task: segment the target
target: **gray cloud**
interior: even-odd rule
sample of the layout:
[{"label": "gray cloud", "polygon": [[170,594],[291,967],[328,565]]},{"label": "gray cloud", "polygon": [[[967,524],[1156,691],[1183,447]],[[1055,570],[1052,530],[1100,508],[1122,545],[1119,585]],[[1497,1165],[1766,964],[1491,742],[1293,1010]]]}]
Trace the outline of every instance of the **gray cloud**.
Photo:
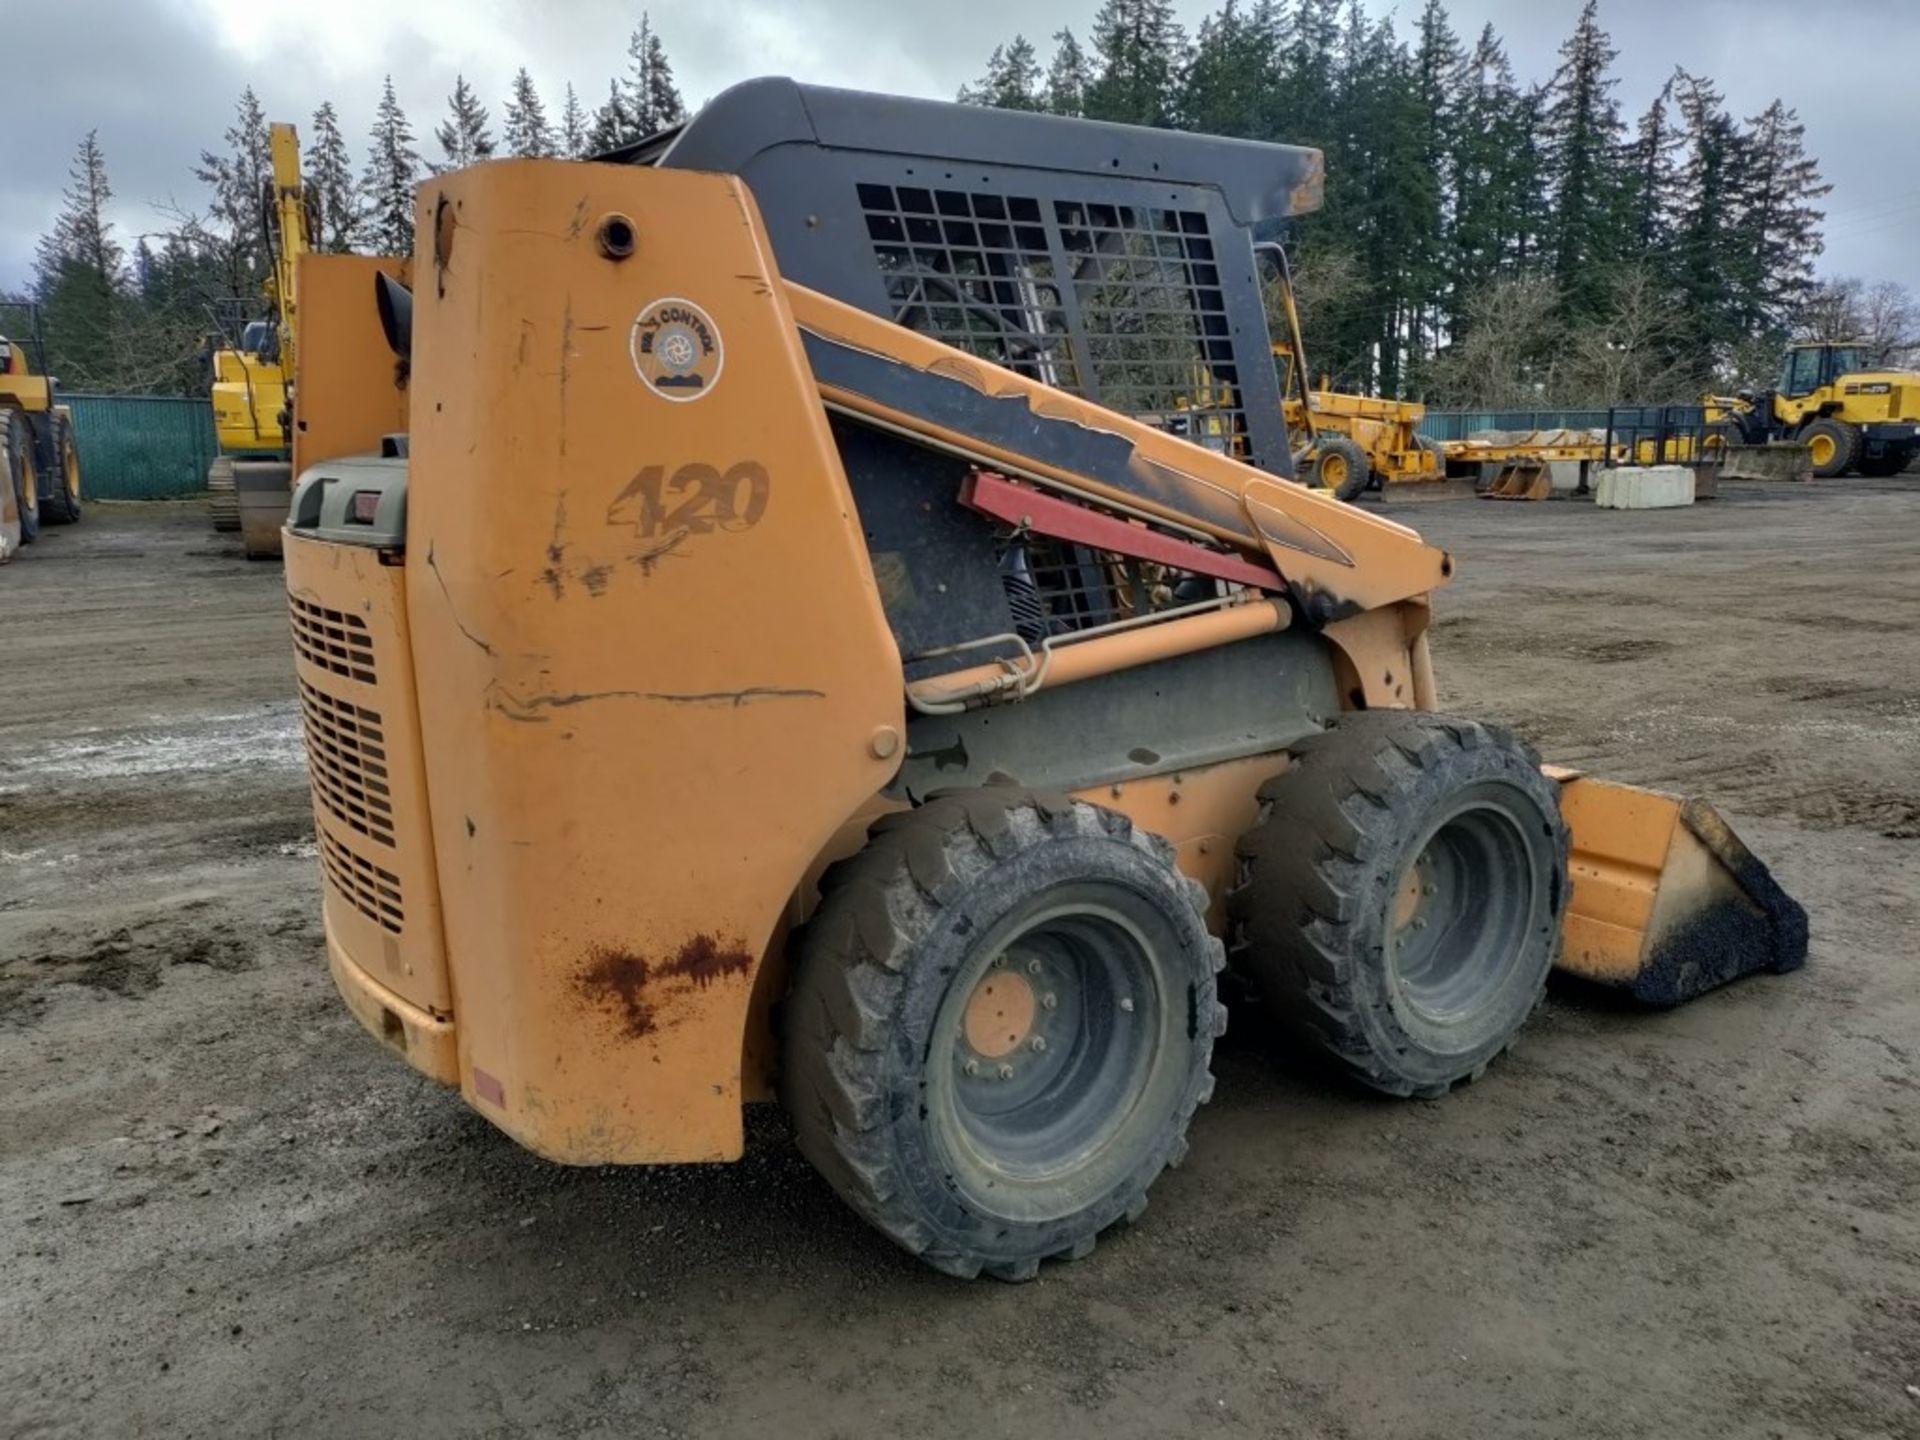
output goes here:
[{"label": "gray cloud", "polygon": [[[87,129],[98,127],[118,197],[114,213],[123,239],[163,225],[168,202],[200,203],[190,165],[203,147],[217,147],[241,87],[252,82],[270,116],[305,123],[318,102],[333,99],[358,152],[385,73],[391,73],[426,154],[456,72],[464,71],[497,108],[515,66],[527,63],[553,111],[569,79],[590,108],[623,62],[626,36],[640,6],[619,0],[340,0],[312,11],[230,9],[212,0],[64,0],[8,9],[8,55],[50,57],[45,64],[10,66],[7,157],[0,178],[0,286],[19,285],[28,275],[35,239],[55,215],[74,145]],[[1827,271],[1898,280],[1920,289],[1920,255],[1907,236],[1920,215],[1920,180],[1908,178],[1903,140],[1920,118],[1920,93],[1907,76],[1920,49],[1920,8],[1906,0],[1833,0],[1818,9],[1820,34],[1873,37],[1841,52],[1813,31],[1801,0],[1603,0],[1602,17],[1620,50],[1620,99],[1631,117],[1677,63],[1715,77],[1738,114],[1754,114],[1777,94],[1799,110],[1830,181]],[[961,7],[878,0],[711,0],[703,6],[653,8],[690,105],[752,74],[785,73],[816,82],[945,97],[979,72],[993,44],[1021,29],[1046,53],[1046,35],[1069,24],[1084,38],[1097,0],[977,0]],[[1490,19],[1526,78],[1545,78],[1580,0],[1455,0],[1452,19],[1467,39]],[[1181,17],[1194,25],[1212,4],[1182,0]],[[1401,24],[1416,4],[1402,0]]]}]

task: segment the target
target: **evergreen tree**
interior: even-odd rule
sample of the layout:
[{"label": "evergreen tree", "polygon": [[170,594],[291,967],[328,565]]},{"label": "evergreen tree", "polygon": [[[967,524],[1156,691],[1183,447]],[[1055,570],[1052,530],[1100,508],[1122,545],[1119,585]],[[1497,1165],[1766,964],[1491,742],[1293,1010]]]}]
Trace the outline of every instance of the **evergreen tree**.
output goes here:
[{"label": "evergreen tree", "polygon": [[368,161],[362,177],[362,191],[366,205],[365,238],[377,254],[412,254],[414,238],[415,188],[422,161],[414,146],[414,134],[398,101],[390,74],[386,77],[371,136]]},{"label": "evergreen tree", "polygon": [[528,70],[523,65],[514,76],[511,96],[505,108],[503,139],[508,154],[518,157],[551,157],[555,152],[554,138],[544,107]]},{"label": "evergreen tree", "polygon": [[1408,241],[1409,341],[1416,358],[1424,358],[1445,328],[1443,316],[1457,301],[1450,291],[1458,269],[1453,240],[1458,177],[1454,172],[1458,148],[1459,80],[1466,59],[1441,0],[1427,0],[1417,24],[1417,41],[1411,57],[1411,87],[1407,100],[1417,162],[1406,167],[1403,183],[1408,187],[1402,198]]},{"label": "evergreen tree", "polygon": [[340,130],[337,114],[331,102],[324,102],[312,116],[312,138],[305,155],[307,189],[316,198],[319,222],[314,242],[318,249],[336,254],[352,251],[361,225],[361,203],[346,142]]},{"label": "evergreen tree", "polygon": [[587,144],[587,121],[573,84],[568,82],[558,133],[558,151],[564,158],[579,159],[585,155]]},{"label": "evergreen tree", "polygon": [[649,12],[643,12],[641,20],[630,37],[626,105],[633,139],[641,138],[682,123],[687,117],[663,44],[651,25]]},{"label": "evergreen tree", "polygon": [[436,128],[435,135],[445,158],[443,163],[432,167],[437,174],[475,164],[490,157],[496,147],[489,126],[489,113],[462,75],[456,75],[456,88],[449,97],[449,118]]},{"label": "evergreen tree", "polygon": [[1608,73],[1618,53],[1596,19],[1598,0],[1586,0],[1574,31],[1560,49],[1561,63],[1549,85],[1544,131],[1554,205],[1550,240],[1553,276],[1570,313],[1577,316],[1596,316],[1604,306],[1609,278],[1604,271],[1620,254],[1618,223],[1622,123],[1613,91],[1618,82]]},{"label": "evergreen tree", "polygon": [[1279,88],[1279,14],[1271,0],[1261,0],[1244,13],[1238,0],[1226,0],[1219,12],[1203,20],[1181,78],[1179,112],[1184,125],[1197,131],[1260,139],[1271,133],[1273,100]]},{"label": "evergreen tree", "polygon": [[1487,24],[1464,64],[1456,84],[1456,125],[1449,168],[1454,190],[1451,244],[1454,292],[1448,315],[1456,325],[1474,296],[1525,252],[1520,216],[1538,176],[1527,166],[1530,138],[1524,129],[1531,103],[1516,85],[1512,67],[1492,26]]},{"label": "evergreen tree", "polygon": [[596,111],[584,142],[586,156],[597,156],[618,148],[641,136],[644,132],[640,130],[619,82],[609,81],[608,101]]},{"label": "evergreen tree", "polygon": [[1104,0],[1091,26],[1097,73],[1086,94],[1086,113],[1093,118],[1143,125],[1169,125],[1177,108],[1176,77],[1184,39],[1170,0]]},{"label": "evergreen tree", "polygon": [[1624,230],[1631,253],[1656,259],[1663,258],[1672,231],[1680,192],[1680,179],[1677,156],[1684,139],[1671,120],[1673,85],[1671,78],[1653,98],[1637,123],[1633,138],[1626,147],[1622,193]]},{"label": "evergreen tree", "polygon": [[1340,36],[1339,13],[1341,0],[1298,0],[1290,35],[1286,36],[1279,69],[1279,101],[1275,113],[1274,138],[1298,144],[1323,147],[1330,145],[1337,127],[1334,87],[1334,62]]},{"label": "evergreen tree", "polygon": [[961,102],[1007,109],[1037,111],[1046,107],[1041,87],[1041,72],[1033,46],[1023,36],[1016,34],[1008,44],[995,47],[989,59],[986,72],[974,85],[962,87],[957,97]]},{"label": "evergreen tree", "polygon": [[82,139],[69,170],[69,184],[63,195],[65,202],[51,232],[40,241],[36,261],[36,289],[43,299],[49,284],[80,269],[92,273],[107,290],[118,290],[124,281],[125,252],[115,239],[105,209],[113,194],[97,130],[90,130]]},{"label": "evergreen tree", "polygon": [[1682,71],[1675,74],[1672,87],[1685,138],[1685,155],[1673,243],[1674,279],[1680,308],[1688,317],[1696,370],[1711,373],[1723,348],[1739,337],[1747,296],[1759,278],[1754,255],[1739,253],[1741,218],[1735,196],[1748,167],[1747,147],[1717,88],[1707,78]]},{"label": "evergreen tree", "polygon": [[1092,68],[1085,54],[1070,29],[1064,28],[1052,36],[1056,49],[1048,70],[1044,93],[1045,107],[1050,113],[1077,118],[1085,113],[1087,92],[1093,80]]},{"label": "evergreen tree", "polygon": [[1812,291],[1814,262],[1824,248],[1821,233],[1822,212],[1816,202],[1833,188],[1821,178],[1817,162],[1804,151],[1805,128],[1795,112],[1776,99],[1759,115],[1747,121],[1746,173],[1739,187],[1741,250],[1751,249],[1756,279],[1740,321],[1747,333],[1783,334]]},{"label": "evergreen tree", "polygon": [[268,267],[261,200],[271,175],[270,145],[267,119],[254,91],[247,86],[236,103],[234,120],[224,133],[226,152],[203,151],[193,173],[211,192],[208,233],[220,244],[227,296],[251,301],[257,295]]},{"label": "evergreen tree", "polygon": [[113,383],[114,355],[127,279],[124,250],[115,238],[104,210],[113,193],[96,131],[89,131],[76,150],[62,209],[51,231],[38,243],[33,291],[43,308],[51,355],[38,358],[70,384],[88,386]]}]

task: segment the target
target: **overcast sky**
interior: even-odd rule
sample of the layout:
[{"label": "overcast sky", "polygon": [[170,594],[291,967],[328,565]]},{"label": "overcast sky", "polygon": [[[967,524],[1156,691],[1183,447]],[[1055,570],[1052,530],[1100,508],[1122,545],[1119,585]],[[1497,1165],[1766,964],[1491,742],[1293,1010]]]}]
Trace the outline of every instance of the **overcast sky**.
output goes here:
[{"label": "overcast sky", "polygon": [[[5,144],[0,149],[0,289],[27,279],[35,240],[56,214],[74,147],[86,130],[97,127],[109,167],[120,239],[165,226],[164,206],[203,203],[189,168],[202,147],[218,147],[236,96],[251,82],[270,117],[308,125],[317,103],[334,100],[359,162],[383,75],[390,71],[426,155],[457,71],[475,83],[498,119],[510,77],[527,64],[554,114],[569,79],[589,108],[602,97],[642,6],[622,0],[329,0],[308,4],[248,4],[235,0],[0,0],[8,65]],[[1920,190],[1908,138],[1920,131],[1920,0],[1602,0],[1601,17],[1619,49],[1620,100],[1631,118],[1677,63],[1716,78],[1737,114],[1753,115],[1777,94],[1799,110],[1829,181],[1826,273],[1897,279],[1920,291],[1920,249],[1908,238],[1920,221]],[[1021,29],[1047,54],[1047,35],[1067,24],[1084,40],[1098,0],[970,0],[937,4],[900,0],[704,0],[652,8],[689,106],[748,76],[782,73],[811,82],[946,98],[980,71],[993,44]],[[1491,20],[1524,79],[1545,78],[1581,0],[1453,0],[1451,16],[1466,40]],[[1368,0],[1374,13],[1416,14],[1420,0]],[[1177,0],[1181,18],[1191,27],[1215,4]]]}]

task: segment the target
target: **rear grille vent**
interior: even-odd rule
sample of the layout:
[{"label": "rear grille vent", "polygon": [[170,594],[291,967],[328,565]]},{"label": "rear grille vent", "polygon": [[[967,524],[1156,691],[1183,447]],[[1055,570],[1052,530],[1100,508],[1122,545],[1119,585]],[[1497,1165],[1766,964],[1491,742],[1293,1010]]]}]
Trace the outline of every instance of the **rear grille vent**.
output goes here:
[{"label": "rear grille vent", "polygon": [[311,603],[296,596],[289,596],[295,649],[301,658],[322,669],[367,684],[375,683],[373,640],[366,623],[361,617]]},{"label": "rear grille vent", "polygon": [[371,863],[346,848],[323,829],[318,832],[319,848],[325,873],[336,890],[367,918],[388,932],[397,935],[403,931],[404,915],[400,880],[395,874]]},{"label": "rear grille vent", "polygon": [[299,687],[312,786],[319,803],[340,823],[386,846],[395,846],[389,772],[380,713],[328,694],[300,680]]}]

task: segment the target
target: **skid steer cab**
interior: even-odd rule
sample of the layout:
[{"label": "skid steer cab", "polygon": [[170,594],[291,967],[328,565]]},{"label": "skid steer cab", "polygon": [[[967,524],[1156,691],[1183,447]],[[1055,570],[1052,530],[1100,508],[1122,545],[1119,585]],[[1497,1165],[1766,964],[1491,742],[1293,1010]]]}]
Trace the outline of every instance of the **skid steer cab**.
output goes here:
[{"label": "skid steer cab", "polygon": [[[369,1031],[534,1151],[567,1164],[726,1161],[741,1155],[743,1103],[778,1099],[822,1176],[881,1232],[945,1273],[1020,1280],[1142,1214],[1154,1178],[1182,1158],[1225,1016],[1219,977],[1232,964],[1295,1039],[1375,1090],[1432,1098],[1477,1075],[1515,1039],[1555,965],[1669,1004],[1741,973],[1801,962],[1805,917],[1707,806],[1554,771],[1497,726],[1434,712],[1429,600],[1454,563],[1411,531],[1293,483],[1251,255],[1251,229],[1318,203],[1316,153],[762,82],[742,87],[617,164],[506,160],[437,178],[422,188],[412,258],[315,257],[304,268],[297,491],[283,541],[335,983]],[[1212,418],[1233,443],[1195,444],[1159,429],[1200,364],[1213,378]]]}]

